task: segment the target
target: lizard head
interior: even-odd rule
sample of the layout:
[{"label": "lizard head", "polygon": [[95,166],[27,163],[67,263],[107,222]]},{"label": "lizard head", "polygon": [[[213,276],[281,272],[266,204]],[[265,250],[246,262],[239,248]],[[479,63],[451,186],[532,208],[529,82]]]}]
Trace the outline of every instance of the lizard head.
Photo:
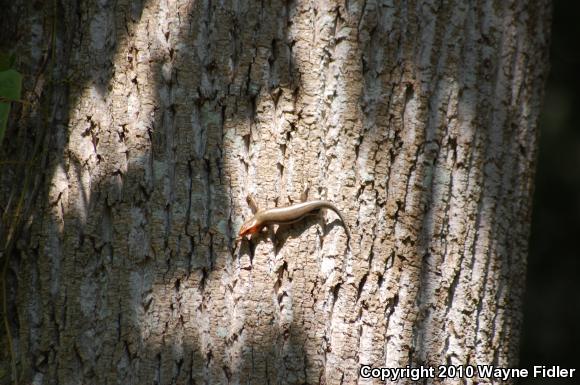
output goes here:
[{"label": "lizard head", "polygon": [[255,218],[252,218],[244,223],[241,227],[238,236],[240,238],[245,236],[248,235],[254,234],[260,231],[262,226],[261,226]]}]

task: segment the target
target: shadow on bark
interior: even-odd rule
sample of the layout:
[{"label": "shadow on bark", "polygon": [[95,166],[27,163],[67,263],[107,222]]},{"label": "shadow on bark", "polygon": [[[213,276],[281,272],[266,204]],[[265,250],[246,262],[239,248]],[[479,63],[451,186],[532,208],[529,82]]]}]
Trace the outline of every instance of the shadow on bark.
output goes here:
[{"label": "shadow on bark", "polygon": [[[18,365],[20,382],[75,381],[155,383],[210,383],[235,381],[304,383],[309,360],[301,346],[305,339],[296,323],[282,330],[274,324],[274,314],[259,316],[252,321],[266,325],[267,335],[253,337],[243,318],[236,320],[235,303],[212,303],[213,298],[226,295],[236,282],[223,285],[222,281],[239,267],[241,255],[233,253],[235,236],[229,176],[224,174],[226,121],[233,127],[252,124],[259,89],[274,90],[279,84],[262,84],[258,73],[252,73],[252,61],[235,63],[249,58],[242,51],[251,48],[259,57],[260,23],[277,19],[285,4],[247,9],[247,16],[212,5],[195,3],[184,17],[189,18],[174,45],[182,47],[179,52],[172,49],[151,52],[152,59],[140,61],[132,39],[144,12],[151,12],[152,2],[121,4],[114,10],[106,2],[80,9],[81,5],[58,5],[57,15],[46,19],[57,23],[55,40],[63,57],[56,57],[50,76],[64,78],[72,74],[74,82],[62,86],[55,78],[42,93],[42,102],[51,112],[45,135],[52,136],[37,211],[28,213],[36,219],[23,229],[18,246],[10,254],[8,280],[11,286],[9,301],[20,309],[11,308],[12,334],[19,350]],[[144,126],[132,127],[131,116],[120,117],[111,110],[111,118],[96,115],[123,102],[115,93],[119,62],[123,59],[152,66],[146,70],[154,79],[148,101],[154,104],[154,119]],[[286,38],[273,30],[275,36],[268,37],[268,49],[276,49],[277,40]],[[223,66],[239,66],[226,85]],[[143,135],[151,147],[130,142],[130,135]],[[234,44],[223,50],[223,37],[229,35]],[[289,90],[296,87],[291,80],[285,79]],[[82,106],[86,97],[94,109]],[[136,70],[131,81],[139,87]],[[192,60],[191,49],[201,56]],[[199,66],[186,75],[193,63]],[[79,17],[91,24],[82,26]],[[249,35],[255,41],[241,41]],[[232,325],[220,325],[223,318]],[[20,128],[32,131],[35,125]],[[48,71],[37,63],[38,71]]]}]

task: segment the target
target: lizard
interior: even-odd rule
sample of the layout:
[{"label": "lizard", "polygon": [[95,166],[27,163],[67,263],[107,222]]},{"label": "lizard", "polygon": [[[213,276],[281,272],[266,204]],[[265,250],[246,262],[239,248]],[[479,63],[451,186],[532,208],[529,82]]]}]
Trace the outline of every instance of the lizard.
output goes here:
[{"label": "lizard", "polygon": [[346,233],[348,242],[350,239],[350,233],[343,216],[336,206],[331,202],[323,200],[316,200],[299,203],[284,207],[280,207],[261,210],[257,210],[255,203],[251,196],[248,196],[248,202],[256,211],[253,217],[245,222],[240,229],[238,236],[238,240],[242,239],[244,236],[258,233],[266,226],[274,224],[290,224],[301,220],[308,215],[323,208],[331,209],[338,215],[342,223]]}]

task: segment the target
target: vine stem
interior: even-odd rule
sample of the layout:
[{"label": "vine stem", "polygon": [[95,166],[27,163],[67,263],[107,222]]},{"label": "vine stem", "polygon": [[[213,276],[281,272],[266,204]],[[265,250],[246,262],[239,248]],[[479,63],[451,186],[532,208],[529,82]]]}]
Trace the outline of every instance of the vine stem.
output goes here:
[{"label": "vine stem", "polygon": [[[14,385],[18,385],[18,373],[17,369],[16,358],[8,314],[7,274],[9,265],[9,259],[13,246],[13,240],[17,229],[21,221],[21,216],[24,200],[30,179],[30,172],[26,172],[22,189],[15,212],[14,218],[9,227],[5,243],[5,249],[0,252],[0,257],[4,257],[2,268],[0,275],[2,295],[2,314],[9,352],[11,357],[11,368],[13,381]],[[57,24],[57,0],[53,0],[52,9],[52,25],[50,43],[51,47],[50,62],[50,71],[49,76],[52,77],[55,67],[56,32]],[[48,91],[48,102],[52,101],[52,85]],[[45,123],[46,125],[49,117],[47,109],[45,107],[44,112]],[[11,100],[26,105],[30,104],[29,102],[22,100]],[[28,171],[34,168],[33,162],[27,162],[29,166]],[[46,155],[47,150],[46,146],[42,149],[43,155]],[[34,193],[29,196],[31,200],[35,195]],[[38,152],[38,146],[36,146],[34,153]],[[35,155],[33,159],[38,159]]]}]

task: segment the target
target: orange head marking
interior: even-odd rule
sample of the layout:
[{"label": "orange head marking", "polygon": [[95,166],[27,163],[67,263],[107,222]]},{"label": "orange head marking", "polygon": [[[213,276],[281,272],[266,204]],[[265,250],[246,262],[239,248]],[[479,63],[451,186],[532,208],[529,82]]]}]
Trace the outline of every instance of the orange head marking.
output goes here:
[{"label": "orange head marking", "polygon": [[244,223],[240,229],[238,236],[242,237],[256,233],[261,229],[261,227],[258,223],[258,221],[254,218],[252,218]]}]

